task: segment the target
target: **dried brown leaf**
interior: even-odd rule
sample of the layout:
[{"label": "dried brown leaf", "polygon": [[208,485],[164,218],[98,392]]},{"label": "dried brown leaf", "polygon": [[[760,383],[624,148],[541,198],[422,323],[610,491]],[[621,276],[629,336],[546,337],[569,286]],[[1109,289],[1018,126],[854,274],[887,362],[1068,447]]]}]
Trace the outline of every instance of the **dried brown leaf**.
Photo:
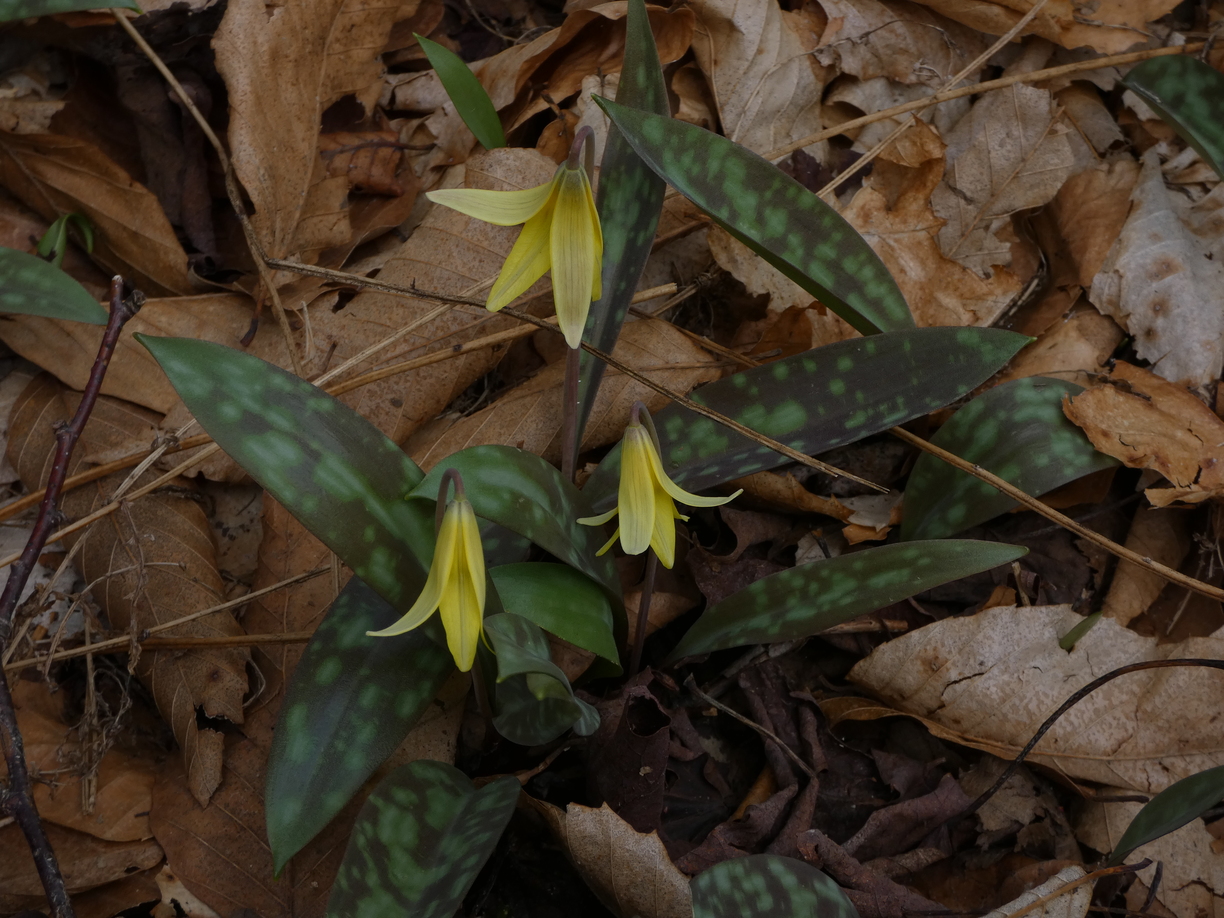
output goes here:
[{"label": "dried brown leaf", "polygon": [[996,380],[996,384],[1014,379],[1033,376],[1051,376],[1087,384],[1092,380],[1090,375],[1103,372],[1107,360],[1121,342],[1125,334],[1110,318],[1101,315],[1089,306],[1074,311],[1052,325],[1033,342],[1021,350]]},{"label": "dried brown leaf", "polygon": [[727,483],[729,487],[744,489],[745,494],[774,505],[804,512],[826,515],[845,521],[853,514],[852,509],[834,498],[817,495],[809,491],[791,474],[765,471]]},{"label": "dried brown leaf", "polygon": [[[564,360],[554,363],[523,384],[501,395],[493,405],[457,422],[434,440],[406,443],[408,451],[421,466],[428,469],[449,454],[470,446],[492,444],[515,446],[541,456],[547,461],[558,462],[561,454],[561,390],[564,374]],[[676,391],[687,393],[700,384],[719,378],[718,359],[700,348],[671,324],[661,320],[647,319],[627,323],[613,353],[629,366]],[[600,387],[583,440],[584,450],[615,443],[623,433],[633,403],[640,400],[655,411],[669,402],[666,398],[610,369]]]},{"label": "dried brown leaf", "polygon": [[[850,672],[850,679],[900,711],[925,719],[1002,758],[1009,758],[1030,739],[1046,717],[1079,688],[1114,668],[1141,661],[1174,658],[1219,658],[1224,651],[1224,637],[1192,638],[1179,643],[1159,644],[1156,638],[1140,636],[1104,618],[1068,653],[1057,646],[1060,638],[1083,619],[1067,606],[995,607],[970,617],[945,619],[897,638],[876,649]],[[1224,676],[1198,668],[1172,668],[1138,673],[1106,684],[1066,713],[1039,742],[1030,760],[1059,770],[1074,779],[1124,786],[1143,793],[1156,793],[1179,779],[1224,762],[1224,740],[1218,728],[1219,711],[1224,703]]]},{"label": "dried brown leaf", "polygon": [[0,132],[0,184],[48,222],[72,211],[88,217],[95,230],[94,258],[112,273],[121,274],[149,295],[160,296],[193,292],[187,273],[187,257],[157,198],[93,145],[79,139],[47,134],[12,134]]},{"label": "dried brown leaf", "polygon": [[[1186,515],[1182,510],[1159,508],[1140,508],[1134,516],[1124,547],[1176,570],[1189,551],[1191,542],[1187,527]],[[1124,625],[1144,614],[1163,592],[1168,582],[1158,574],[1136,565],[1120,564],[1115,572],[1102,607],[1102,614]]]},{"label": "dried brown leaf", "polygon": [[[1126,222],[1131,209],[1131,196],[1139,176],[1139,164],[1129,157],[1123,157],[1070,176],[1050,203],[1047,212],[1053,223],[1053,238],[1047,247],[1055,266],[1056,282],[1090,287]],[[1065,266],[1065,276],[1057,276],[1061,261]]]},{"label": "dried brown leaf", "polygon": [[[1086,874],[1082,866],[1072,864],[1044,883],[1024,893],[1011,902],[988,913],[987,918],[1009,918],[1014,915],[1030,916],[1034,918],[1084,918],[1091,902],[1093,886],[1090,882],[1072,886]],[[1066,892],[1059,892],[1065,888]]]},{"label": "dried brown leaf", "polygon": [[608,909],[620,918],[690,918],[692,909],[688,878],[674,866],[656,832],[638,833],[606,805],[596,809],[572,803],[565,810],[526,795],[525,802],[543,817],[579,873]]},{"label": "dried brown leaf", "polygon": [[1084,430],[1096,449],[1134,468],[1150,468],[1161,473],[1173,487],[1148,489],[1147,495],[1155,506],[1164,506],[1175,500],[1196,503],[1220,494],[1224,489],[1224,421],[1181,386],[1169,382],[1151,372],[1119,361],[1115,366],[1110,384],[1096,386],[1064,402],[1065,415]]},{"label": "dried brown leaf", "polygon": [[[224,587],[217,569],[211,531],[200,505],[182,494],[191,488],[186,480],[179,481],[180,494],[159,492],[134,503],[66,542],[84,541],[76,564],[116,631],[133,633],[217,604],[224,600]],[[216,648],[207,650],[142,653],[134,663],[136,673],[150,689],[162,715],[173,729],[190,772],[192,792],[206,802],[221,779],[222,732],[197,725],[197,714],[242,723],[248,652],[241,648]],[[67,419],[79,399],[79,393],[65,392],[48,375],[37,376],[15,405],[10,426],[9,457],[28,488],[42,487],[49,476],[55,441],[52,422]],[[88,457],[105,453],[117,443],[126,449],[134,432],[155,424],[157,418],[132,405],[103,397],[98,402],[74,455],[70,473],[89,469]],[[106,503],[127,473],[118,473],[65,494],[61,509],[73,520]],[[235,636],[245,633],[229,612],[217,612],[167,631],[167,636],[198,637]]]}]

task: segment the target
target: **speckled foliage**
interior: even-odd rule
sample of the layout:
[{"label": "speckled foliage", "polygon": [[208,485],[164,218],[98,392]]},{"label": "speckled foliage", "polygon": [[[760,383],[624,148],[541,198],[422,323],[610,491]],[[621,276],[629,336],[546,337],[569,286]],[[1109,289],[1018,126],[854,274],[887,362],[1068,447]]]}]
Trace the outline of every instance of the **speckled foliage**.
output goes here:
[{"label": "speckled foliage", "polygon": [[698,875],[691,882],[694,918],[798,918],[802,916],[819,916],[823,918],[858,918],[857,910],[837,885],[820,870],[795,859],[766,854],[743,857],[725,861]]},{"label": "speckled foliage", "polygon": [[5,247],[0,247],[0,313],[32,315],[102,325],[107,323],[108,314],[78,282],[58,268],[38,257]]},{"label": "speckled foliage", "polygon": [[1197,58],[1182,55],[1149,59],[1133,68],[1122,81],[1150,107],[1174,127],[1185,141],[1192,146],[1224,179],[1224,75]]}]

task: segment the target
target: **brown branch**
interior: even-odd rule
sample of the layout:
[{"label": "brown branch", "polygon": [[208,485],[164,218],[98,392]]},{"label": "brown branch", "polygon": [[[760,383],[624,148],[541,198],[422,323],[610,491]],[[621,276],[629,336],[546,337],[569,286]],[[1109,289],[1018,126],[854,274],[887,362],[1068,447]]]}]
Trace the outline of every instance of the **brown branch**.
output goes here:
[{"label": "brown branch", "polygon": [[[106,372],[123,327],[139,308],[144,298],[137,290],[125,299],[122,278],[116,275],[111,282],[109,320],[80,402],[71,422],[56,428],[57,444],[49,480],[41,503],[38,517],[24,550],[9,572],[8,580],[0,597],[0,655],[6,649],[18,600],[39,557],[61,515],[57,505],[73,450],[95,405]],[[38,815],[13,702],[6,676],[0,671],[0,744],[8,771],[8,785],[0,789],[0,812],[12,817],[20,827],[29,846],[54,918],[73,918],[74,912],[56,858]]]}]

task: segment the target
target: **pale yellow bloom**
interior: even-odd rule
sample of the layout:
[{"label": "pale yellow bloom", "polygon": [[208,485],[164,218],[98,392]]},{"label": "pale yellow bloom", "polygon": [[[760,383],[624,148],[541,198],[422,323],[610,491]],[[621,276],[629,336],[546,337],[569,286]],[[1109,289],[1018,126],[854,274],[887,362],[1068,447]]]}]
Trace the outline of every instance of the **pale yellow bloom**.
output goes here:
[{"label": "pale yellow bloom", "polygon": [[603,555],[619,537],[623,551],[631,555],[640,554],[648,548],[653,549],[663,567],[672,568],[675,556],[675,519],[688,520],[676,508],[675,501],[694,507],[712,507],[726,504],[743,492],[739,489],[729,497],[703,497],[687,492],[671,481],[663,469],[653,431],[638,421],[637,417],[649,418],[644,409],[635,405],[635,419],[627,426],[622,442],[618,505],[600,516],[578,519],[579,524],[602,525],[620,513],[619,528],[597,554]]},{"label": "pale yellow bloom", "polygon": [[369,636],[386,637],[402,634],[419,627],[439,608],[450,651],[458,668],[465,673],[471,669],[475,658],[478,640],[482,632],[486,592],[485,562],[476,515],[470,502],[458,496],[447,505],[438,531],[434,555],[423,590],[411,609],[399,620],[387,628],[376,632],[367,632]]},{"label": "pale yellow bloom", "polygon": [[473,189],[446,189],[427,193],[428,199],[480,220],[503,226],[525,224],[489,294],[486,308],[497,312],[524,292],[547,271],[551,269],[554,302],[559,325],[570,348],[579,348],[591,302],[601,296],[602,232],[587,172],[573,157],[562,163],[551,182],[527,190],[502,192]]}]

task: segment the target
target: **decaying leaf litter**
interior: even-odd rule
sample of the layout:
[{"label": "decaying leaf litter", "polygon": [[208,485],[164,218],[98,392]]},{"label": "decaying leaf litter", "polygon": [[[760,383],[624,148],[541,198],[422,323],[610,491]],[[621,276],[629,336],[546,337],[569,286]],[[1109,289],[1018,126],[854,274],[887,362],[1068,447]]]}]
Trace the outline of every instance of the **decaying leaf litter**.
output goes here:
[{"label": "decaying leaf litter", "polygon": [[[946,910],[1004,915],[1094,869],[1142,801],[1175,781],[1224,762],[1216,694],[1221,676],[1207,669],[1161,670],[1116,681],[1053,728],[1033,756],[981,812],[949,821],[999,773],[1057,704],[1100,673],[1137,660],[1219,657],[1219,602],[1167,583],[1029,512],[1002,513],[958,535],[1027,546],[1017,563],[931,589],[807,641],[716,653],[677,669],[663,663],[684,628],[701,610],[794,566],[897,540],[915,453],[885,433],[819,457],[888,488],[887,497],[800,465],[753,473],[733,506],[695,514],[650,603],[648,664],[627,683],[589,677],[593,654],[554,641],[553,659],[600,712],[600,730],[535,749],[483,741],[479,716],[458,676],[378,774],[422,758],[454,763],[479,781],[516,773],[526,790],[510,830],[462,905],[465,915],[560,913],[564,900],[619,915],[691,915],[688,877],[752,854],[773,852],[821,866],[868,916]],[[649,12],[674,114],[770,158],[809,189],[822,193],[879,254],[920,326],[993,326],[1035,339],[988,386],[1048,376],[1075,390],[1051,402],[1121,465],[1046,484],[1044,501],[1115,541],[1212,586],[1224,581],[1217,547],[1221,259],[1218,177],[1158,116],[1118,80],[1130,64],[1042,74],[1099,56],[1204,41],[1224,8],[1153,0],[1098,8],[1046,2],[1015,41],[997,50],[966,81],[1013,79],[1010,85],[836,133],[838,124],[932,95],[990,48],[1026,11],[987,1],[824,0],[804,3],[698,1]],[[276,876],[265,836],[264,767],[288,676],[349,573],[312,535],[220,452],[41,557],[40,592],[24,604],[6,656],[39,802],[79,914],[323,914],[361,795]],[[0,102],[0,243],[30,252],[56,216],[83,213],[95,229],[96,247],[72,245],[63,267],[100,299],[120,272],[150,297],[125,334],[73,472],[145,455],[154,439],[197,435],[189,412],[132,332],[203,339],[250,352],[313,380],[344,366],[340,379],[434,354],[445,356],[340,396],[426,468],[460,447],[517,446],[556,462],[562,449],[560,339],[510,318],[278,269],[261,276],[227,196],[222,167],[202,130],[110,13],[70,13],[7,26]],[[480,299],[518,233],[430,205],[421,192],[442,187],[526,188],[546,181],[582,126],[603,145],[609,124],[592,97],[615,98],[625,41],[625,3],[152,3],[132,21],[224,140],[262,252],[274,258]],[[847,323],[681,197],[667,197],[639,302],[615,352],[630,367],[683,393],[746,368],[858,336]],[[54,420],[67,417],[85,383],[100,330],[46,317],[5,317],[6,472],[14,496],[45,483]],[[1215,811],[1138,853],[1164,863],[1151,913],[1214,915],[1224,910],[1224,819]],[[494,101],[511,147],[481,150],[430,68],[414,33],[458,51]],[[654,412],[667,400],[616,370],[607,373],[582,445],[580,483],[620,435],[638,398]],[[20,832],[0,825],[0,906],[7,912],[41,903],[40,887]],[[1158,877],[1156,864],[1098,891],[1097,905],[1141,909]],[[67,495],[70,520],[109,504],[127,469]],[[118,637],[128,655],[77,653],[50,665],[37,658]],[[642,594],[642,562],[623,559],[618,571],[629,609]],[[1089,612],[1104,618],[1068,654],[1057,641]],[[145,630],[214,647],[138,648]],[[551,312],[547,279],[528,292],[523,309]],[[168,451],[137,486],[196,456]],[[950,424],[946,409],[909,425],[925,437]],[[1072,891],[1042,907],[1085,913],[1087,897]],[[213,611],[248,592],[277,587],[246,603]]]}]

